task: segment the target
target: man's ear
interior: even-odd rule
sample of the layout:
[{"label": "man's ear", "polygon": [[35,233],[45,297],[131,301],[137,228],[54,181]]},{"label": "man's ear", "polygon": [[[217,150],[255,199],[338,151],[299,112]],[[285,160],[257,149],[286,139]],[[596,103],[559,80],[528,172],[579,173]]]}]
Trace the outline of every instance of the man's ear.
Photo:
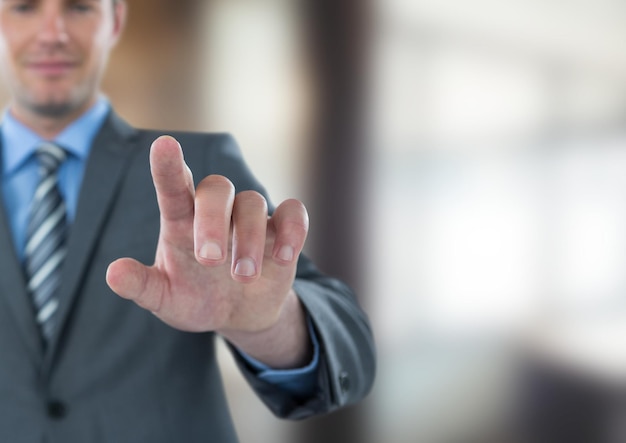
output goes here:
[{"label": "man's ear", "polygon": [[125,0],[112,0],[114,4],[113,5],[113,35],[116,43],[120,37],[125,27],[127,15],[127,5]]}]

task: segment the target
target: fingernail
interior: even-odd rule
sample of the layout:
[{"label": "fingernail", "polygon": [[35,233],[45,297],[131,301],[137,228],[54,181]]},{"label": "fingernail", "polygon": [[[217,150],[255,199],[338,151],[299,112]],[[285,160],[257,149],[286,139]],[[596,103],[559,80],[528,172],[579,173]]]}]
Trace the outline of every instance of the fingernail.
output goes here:
[{"label": "fingernail", "polygon": [[293,260],[294,256],[294,250],[291,246],[287,245],[283,245],[279,250],[277,254],[277,257],[281,260],[286,261],[288,262]]},{"label": "fingernail", "polygon": [[217,243],[210,241],[203,243],[198,255],[202,258],[210,260],[220,260],[222,257],[222,252],[220,247]]},{"label": "fingernail", "polygon": [[248,277],[254,276],[256,272],[256,268],[255,263],[252,259],[248,258],[243,258],[238,260],[235,267],[234,273],[239,276]]}]

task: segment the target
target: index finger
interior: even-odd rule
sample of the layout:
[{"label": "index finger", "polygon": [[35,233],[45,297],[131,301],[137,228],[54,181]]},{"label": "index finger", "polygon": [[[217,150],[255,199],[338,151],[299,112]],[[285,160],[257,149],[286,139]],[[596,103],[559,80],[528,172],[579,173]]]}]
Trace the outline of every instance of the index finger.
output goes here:
[{"label": "index finger", "polygon": [[150,166],[162,219],[165,222],[192,222],[194,211],[194,198],[195,192],[192,175],[190,170],[184,161],[183,153],[180,145],[172,136],[161,136],[153,142],[150,152]]}]

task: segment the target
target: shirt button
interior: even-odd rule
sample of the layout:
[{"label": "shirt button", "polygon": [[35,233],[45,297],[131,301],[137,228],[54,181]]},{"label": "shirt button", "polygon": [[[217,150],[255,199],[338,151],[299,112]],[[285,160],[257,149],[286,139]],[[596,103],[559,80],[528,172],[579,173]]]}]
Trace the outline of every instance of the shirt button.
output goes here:
[{"label": "shirt button", "polygon": [[67,415],[67,409],[66,405],[62,402],[57,400],[50,400],[47,405],[47,412],[49,417],[56,420],[59,420],[63,418]]}]

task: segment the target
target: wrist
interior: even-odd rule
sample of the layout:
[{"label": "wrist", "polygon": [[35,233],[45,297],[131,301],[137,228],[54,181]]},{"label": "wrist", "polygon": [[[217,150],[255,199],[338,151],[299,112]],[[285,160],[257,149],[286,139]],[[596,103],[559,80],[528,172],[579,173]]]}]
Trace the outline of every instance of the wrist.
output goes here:
[{"label": "wrist", "polygon": [[309,363],[312,357],[313,349],[306,322],[306,313],[299,299],[292,288],[285,300],[277,321],[271,327],[258,331],[218,331],[222,336],[238,349],[257,360],[275,369],[288,369],[302,367]]}]

